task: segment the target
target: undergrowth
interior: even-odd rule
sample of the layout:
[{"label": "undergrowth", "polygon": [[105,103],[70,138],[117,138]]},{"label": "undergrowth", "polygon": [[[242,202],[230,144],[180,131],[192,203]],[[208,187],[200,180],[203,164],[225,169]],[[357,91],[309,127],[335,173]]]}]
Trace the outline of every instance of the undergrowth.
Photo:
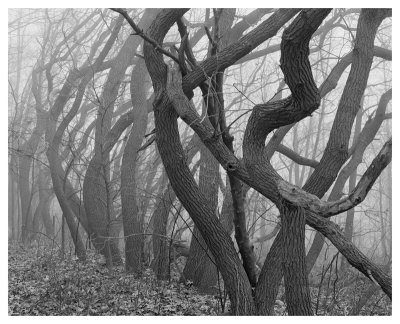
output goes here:
[{"label": "undergrowth", "polygon": [[125,274],[123,267],[114,267],[110,272],[102,263],[98,254],[88,251],[88,260],[84,263],[79,261],[73,256],[60,257],[58,251],[49,248],[38,250],[34,248],[24,248],[19,246],[9,248],[8,265],[8,279],[9,284],[8,295],[8,309],[9,315],[216,315],[219,311],[219,302],[214,296],[198,294],[194,288],[174,281],[158,281],[150,270],[146,271],[140,280],[131,274]]},{"label": "undergrowth", "polygon": [[[225,312],[230,306],[220,296],[200,294],[192,286],[183,284],[178,281],[180,271],[172,270],[170,281],[158,281],[148,268],[140,279],[125,272],[122,266],[110,270],[105,267],[101,257],[92,251],[87,251],[87,262],[80,262],[72,254],[62,257],[58,250],[47,246],[25,248],[19,245],[10,245],[8,259],[8,315],[159,315],[217,315]],[[361,298],[371,287],[371,282],[357,273],[350,272],[348,278],[335,278],[318,284],[318,274],[310,288],[313,309],[318,316],[350,315]],[[379,288],[357,314],[361,315],[392,315],[391,302]],[[281,285],[274,309],[276,315],[287,315],[283,285]]]}]

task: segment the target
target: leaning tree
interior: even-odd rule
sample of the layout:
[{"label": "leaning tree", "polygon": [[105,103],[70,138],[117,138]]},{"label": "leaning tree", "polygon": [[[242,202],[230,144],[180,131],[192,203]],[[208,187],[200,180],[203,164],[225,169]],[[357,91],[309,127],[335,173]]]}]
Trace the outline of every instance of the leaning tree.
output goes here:
[{"label": "leaning tree", "polygon": [[[376,33],[383,20],[391,15],[391,11],[384,9],[363,9],[360,13],[349,62],[340,62],[320,87],[316,85],[309,59],[311,38],[329,23],[330,9],[279,9],[258,26],[238,39],[232,39],[230,43],[219,46],[218,21],[212,33],[206,32],[213,45],[211,55],[199,63],[193,54],[183,18],[188,9],[165,9],[160,12],[145,34],[123,9],[114,9],[126,18],[136,34],[144,38],[144,59],[153,84],[155,129],[157,146],[173,190],[190,215],[214,259],[230,298],[232,313],[237,315],[270,314],[283,275],[289,315],[313,315],[308,284],[305,242],[305,224],[309,225],[331,241],[352,266],[379,285],[391,299],[391,277],[364,255],[329,218],[353,208],[364,200],[373,183],[391,160],[391,138],[387,141],[352,191],[343,198],[332,197],[328,202],[321,199],[334,182],[340,170],[354,152],[349,149],[349,138],[367,83],[376,49],[374,43]],[[224,71],[243,58],[259,45],[271,38],[289,21],[282,34],[280,67],[284,76],[284,81],[290,90],[290,95],[254,106],[248,119],[242,144],[243,158],[239,159],[233,152],[232,137],[225,118],[223,94]],[[314,170],[302,188],[287,182],[271,165],[270,158],[292,125],[311,115],[320,107],[321,98],[333,89],[344,68],[351,63],[351,68],[339,102],[327,145],[320,161],[314,164]],[[200,138],[202,142],[228,173],[234,209],[235,235],[241,258],[237,254],[233,242],[190,171],[180,139],[178,117],[188,124]],[[257,279],[251,245],[243,227],[245,223],[243,206],[242,183],[246,183],[274,203],[281,215],[281,227]],[[176,51],[167,51],[163,46],[164,38],[176,22],[182,39]],[[198,113],[193,103],[194,90],[197,86],[201,89],[206,108],[206,118]],[[266,146],[266,138],[275,131],[274,135]]]},{"label": "leaning tree", "polygon": [[[392,96],[390,76],[390,9],[257,9],[250,11],[218,9],[137,9],[39,10],[32,13],[44,27],[38,33],[35,61],[28,57],[25,43],[23,11],[9,26],[15,26],[15,73],[9,74],[10,137],[9,177],[11,236],[14,240],[20,229],[22,241],[27,244],[40,234],[40,222],[54,242],[53,191],[80,260],[86,259],[85,237],[104,255],[109,267],[123,262],[118,244],[125,242],[125,270],[139,275],[150,260],[158,279],[170,279],[170,265],[183,232],[186,238],[192,237],[190,246],[178,246],[188,259],[181,275],[206,291],[217,285],[220,273],[231,304],[231,313],[237,315],[273,315],[279,288],[283,279],[289,315],[311,315],[319,312],[311,307],[309,275],[328,241],[342,254],[341,273],[352,267],[363,274],[370,286],[350,312],[356,315],[368,298],[380,288],[391,299],[391,246],[384,229],[391,227],[391,209],[384,211],[382,183],[391,176],[390,167],[382,173],[391,160],[391,139],[389,103]],[[377,195],[376,217],[382,249],[386,266],[382,267],[362,252],[365,248],[356,235],[356,219],[367,219],[354,213],[367,206]],[[256,238],[253,233],[265,224],[265,219],[259,220],[257,211],[264,208],[277,214],[275,229]],[[262,264],[258,262],[254,246],[274,238]],[[345,222],[332,217],[346,214]],[[121,228],[124,232],[123,240],[117,240]]]}]

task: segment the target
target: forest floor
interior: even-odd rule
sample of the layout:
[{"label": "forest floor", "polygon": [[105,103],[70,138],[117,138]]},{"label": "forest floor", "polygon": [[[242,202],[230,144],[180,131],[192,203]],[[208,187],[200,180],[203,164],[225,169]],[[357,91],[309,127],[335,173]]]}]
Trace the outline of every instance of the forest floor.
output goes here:
[{"label": "forest floor", "polygon": [[[179,271],[172,269],[171,281],[158,281],[150,269],[139,279],[131,274],[125,273],[123,267],[115,267],[111,270],[107,269],[98,254],[88,251],[88,260],[80,263],[74,255],[66,255],[62,258],[58,250],[47,247],[33,247],[27,248],[15,244],[9,245],[8,262],[8,315],[146,315],[150,316],[159,315],[169,316],[176,315],[218,315],[227,311],[229,303],[224,292],[217,292],[213,295],[200,294],[191,285],[178,282]],[[349,315],[354,307],[372,285],[362,277],[352,277],[353,284],[341,288],[340,280],[332,276],[331,284],[319,286],[311,283],[310,291],[313,305],[318,315]],[[391,301],[378,289],[363,307],[358,315],[391,315]],[[275,305],[275,315],[287,315],[282,286]]]},{"label": "forest floor", "polygon": [[56,250],[18,247],[9,247],[8,262],[8,315],[151,315],[216,315],[221,312],[220,302],[215,296],[198,294],[194,288],[175,281],[158,281],[151,271],[147,271],[141,279],[137,279],[133,275],[125,273],[123,267],[114,267],[111,272],[103,265],[99,256],[94,253],[88,253],[88,259],[86,263],[79,262],[74,256],[66,256],[62,259]]}]

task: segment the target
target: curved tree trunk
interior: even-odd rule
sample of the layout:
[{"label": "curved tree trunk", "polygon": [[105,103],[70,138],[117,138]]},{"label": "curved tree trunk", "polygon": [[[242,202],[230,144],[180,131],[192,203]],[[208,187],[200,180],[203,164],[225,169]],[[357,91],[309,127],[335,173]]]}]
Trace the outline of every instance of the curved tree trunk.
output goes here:
[{"label": "curved tree trunk", "polygon": [[160,105],[155,110],[157,136],[157,144],[172,186],[178,197],[188,211],[201,233],[207,245],[210,249],[223,276],[224,282],[230,297],[233,314],[248,315],[254,314],[254,306],[249,282],[240,260],[237,255],[232,241],[217,218],[214,211],[209,207],[206,199],[202,194],[196,184],[185,162],[181,157],[183,153],[179,140],[179,136],[176,117],[170,105]]},{"label": "curved tree trunk", "polygon": [[[280,245],[277,239],[282,239],[283,254],[282,258],[283,272],[279,266],[279,259],[276,268],[269,267],[268,269],[278,274],[283,273],[285,280],[285,292],[288,304],[288,311],[290,315],[312,315],[310,295],[308,289],[308,281],[305,269],[305,217],[304,210],[283,200],[279,188],[281,178],[272,167],[264,153],[265,141],[268,134],[278,127],[289,124],[304,117],[307,112],[313,111],[318,108],[320,101],[320,96],[312,75],[310,63],[308,59],[309,45],[312,35],[328,14],[330,10],[303,10],[285,30],[282,36],[281,51],[281,68],[284,74],[286,82],[291,90],[292,96],[281,100],[254,107],[246,128],[243,144],[243,155],[245,164],[248,171],[254,179],[259,179],[270,186],[267,196],[274,202],[282,213],[282,235],[276,238],[270,252]],[[261,293],[268,292],[268,288],[259,288],[257,294],[258,298],[262,298]],[[269,302],[275,300],[276,296],[268,296]],[[267,312],[272,309],[272,305],[266,305]],[[259,279],[268,277],[263,272]],[[272,287],[271,292],[277,292],[277,287]],[[279,285],[280,279],[273,283],[273,285]],[[258,285],[265,285],[265,282],[258,281]],[[297,88],[300,83],[302,87],[301,92]],[[268,267],[265,262],[263,269]],[[273,255],[279,256],[279,252]],[[296,300],[301,297],[301,301]]]},{"label": "curved tree trunk", "polygon": [[[94,238],[105,255],[108,263],[121,263],[122,261],[117,245],[116,241],[110,237],[110,228],[115,219],[113,212],[113,191],[110,185],[110,159],[109,154],[115,143],[106,143],[112,135],[111,125],[115,103],[118,97],[119,89],[125,74],[126,70],[133,60],[135,51],[142,41],[139,37],[129,37],[117,55],[107,77],[101,98],[96,121],[95,134],[95,144],[94,155],[88,166],[83,186],[83,199],[86,213],[90,226],[96,234]],[[141,28],[145,27],[151,14],[151,10],[146,10],[139,24]],[[129,116],[130,122],[133,116]]]},{"label": "curved tree trunk", "polygon": [[76,80],[72,74],[70,74],[67,79],[62,89],[51,110],[46,131],[46,142],[50,145],[46,152],[47,158],[49,162],[51,178],[53,185],[53,189],[63,213],[63,219],[65,218],[71,234],[75,247],[75,251],[78,257],[82,261],[86,259],[86,253],[84,245],[79,234],[79,224],[76,220],[75,215],[69,204],[68,199],[65,194],[65,178],[60,176],[65,174],[64,172],[60,172],[59,167],[63,171],[60,159],[58,153],[62,135],[61,131],[57,132],[57,121],[60,114],[68,99]]},{"label": "curved tree trunk", "polygon": [[122,263],[122,261],[117,243],[111,235],[112,224],[115,220],[115,217],[112,212],[112,190],[109,180],[109,173],[107,169],[107,165],[103,165],[102,160],[93,158],[88,167],[85,177],[83,188],[83,198],[85,210],[88,220],[89,229],[95,234],[91,238],[96,248],[106,258],[107,266],[117,265]]},{"label": "curved tree trunk", "polygon": [[[79,222],[77,222],[75,213],[71,207],[69,199],[66,192],[69,183],[66,178],[67,174],[65,173],[60,160],[59,149],[63,134],[68,125],[77,112],[81,104],[87,84],[91,80],[93,71],[97,71],[100,67],[115,41],[122,26],[123,20],[118,18],[110,36],[93,65],[83,67],[81,71],[77,70],[71,70],[50,111],[50,116],[46,131],[46,140],[49,146],[46,152],[50,166],[50,170],[53,184],[53,188],[58,200],[72,237],[78,257],[83,260],[86,258],[85,248],[79,234]],[[67,115],[61,122],[60,126],[57,128],[58,119],[70,97],[74,87],[76,88],[79,78],[83,78],[79,83],[77,94],[73,104]],[[100,241],[99,245],[103,244]]]},{"label": "curved tree trunk", "polygon": [[[358,21],[357,30],[353,53],[353,61],[351,68],[339,105],[332,127],[329,139],[319,164],[305,184],[303,189],[320,197],[325,194],[335,180],[340,170],[349,157],[349,151],[348,147],[353,123],[359,109],[361,100],[366,87],[374,55],[374,41],[377,30],[383,19],[387,16],[388,12],[384,10],[374,9],[370,10],[366,9],[361,11],[360,17]],[[311,269],[317,258],[322,248],[324,240],[323,236],[317,232],[309,252],[308,268]],[[338,197],[329,198],[334,200]]]},{"label": "curved tree trunk", "polygon": [[[375,17],[367,12],[363,12],[358,24],[358,32],[356,36],[356,48],[361,52],[367,52],[367,54],[357,55],[353,58],[353,63],[351,71],[352,77],[349,76],[338,110],[327,147],[319,164],[305,184],[303,189],[321,198],[332,184],[336,176],[343,164],[347,159],[347,151],[348,141],[351,131],[353,121],[357,113],[360,101],[363,94],[369,73],[374,53],[374,49],[373,44],[376,30],[383,18],[384,13],[380,13]],[[309,272],[314,264],[323,246],[325,233],[317,232],[312,245],[307,255],[307,271]],[[278,267],[268,267],[269,271],[263,277],[275,277],[280,273],[283,275],[282,269]],[[270,284],[271,290],[267,293],[277,293],[281,280],[276,280]],[[270,251],[279,247],[282,243],[277,240],[279,238],[283,239],[282,235],[275,239]],[[276,295],[269,298],[270,303],[265,307],[272,310]],[[327,86],[324,85],[319,89],[323,96],[328,90]],[[330,200],[334,200],[338,198],[336,189],[331,195]],[[306,222],[310,225],[309,218]],[[266,263],[263,267],[267,268]],[[351,111],[348,107],[352,107]]]},{"label": "curved tree trunk", "polygon": [[[167,69],[161,55],[149,44],[145,43],[144,52],[147,68],[152,79],[155,92],[155,98],[154,107],[157,145],[173,189],[199,229],[203,238],[210,249],[222,274],[226,288],[230,297],[233,314],[252,315],[255,310],[250,285],[246,274],[236,253],[233,243],[216,216],[214,211],[207,205],[207,201],[199,189],[192,176],[184,158],[184,153],[180,142],[177,121],[177,116],[171,103],[170,99],[175,96],[175,89],[182,91],[181,84],[166,84]],[[188,9],[176,9],[174,10],[163,10],[157,17],[149,29],[149,36],[160,44],[170,28]],[[177,77],[176,73],[172,72],[170,78]]]},{"label": "curved tree trunk", "polygon": [[[167,232],[168,217],[171,209],[176,198],[176,195],[170,183],[169,183],[156,207],[152,216],[152,219],[154,223],[153,236],[153,250],[154,258],[152,266],[159,280],[165,280],[170,278],[170,271],[169,267],[170,261],[170,246],[166,236]],[[189,164],[198,151],[198,145],[200,141],[197,136],[193,135],[186,147],[185,152]],[[198,164],[193,167],[192,174],[196,172]]]},{"label": "curved tree trunk", "polygon": [[139,213],[139,208],[137,204],[137,188],[136,180],[138,151],[142,143],[147,126],[147,119],[148,115],[146,101],[146,94],[145,81],[147,74],[145,65],[143,61],[139,61],[132,72],[131,83],[131,98],[133,107],[134,123],[123,153],[121,168],[121,194],[122,214],[125,242],[125,268],[127,272],[133,272],[140,275],[143,269],[144,229],[144,219],[139,217],[144,214]]},{"label": "curved tree trunk", "polygon": [[19,158],[19,186],[21,201],[22,223],[22,239],[23,243],[28,243],[33,222],[31,201],[32,197],[30,181],[30,177],[32,161],[42,136],[44,132],[47,118],[47,113],[38,110],[37,115],[37,124],[31,136],[24,145],[22,149],[24,153]]},{"label": "curved tree trunk", "polygon": [[[189,212],[220,267],[233,307],[233,313],[254,313],[254,307],[248,295],[248,284],[242,275],[236,277],[236,289],[232,284],[232,278],[226,263],[230,259],[240,275],[244,268],[239,267],[223,235],[215,243],[221,245],[231,258],[223,257],[213,243],[218,234],[223,234],[219,229],[220,224],[216,222],[213,211],[207,209],[206,200],[197,187],[188,170],[179,139],[179,134],[176,120],[177,114],[195,130],[205,144],[229,172],[250,184],[279,206],[282,197],[294,204],[295,210],[304,204],[294,202],[292,195],[297,196],[298,190],[284,191],[293,188],[279,176],[262,156],[266,136],[274,129],[300,120],[318,108],[320,97],[314,83],[308,60],[308,43],[313,33],[330,10],[304,10],[285,32],[282,47],[282,69],[293,96],[276,103],[255,106],[251,118],[254,125],[248,124],[249,134],[245,134],[244,149],[244,158],[248,153],[257,155],[257,161],[245,160],[247,171],[241,163],[213,132],[210,122],[199,117],[183,93],[190,95],[193,88],[203,82],[206,77],[231,65],[260,42],[269,37],[269,32],[276,33],[275,29],[286,14],[294,16],[295,12],[278,11],[262,24],[230,47],[223,50],[217,58],[207,59],[185,76],[180,88],[180,75],[173,71],[169,73],[160,53],[149,44],[145,44],[144,51],[146,63],[153,82],[156,98],[154,104],[157,138],[157,144],[173,188],[182,203]],[[328,237],[351,262],[355,266],[367,276],[372,275],[390,294],[391,286],[390,278],[384,276],[378,268],[361,254],[351,243],[347,242],[331,222],[315,214],[307,212],[306,217],[308,223]],[[163,10],[149,29],[149,35],[152,41],[161,44],[167,32],[172,25],[187,10]],[[297,293],[302,294],[299,287],[291,287],[294,297]],[[268,31],[261,37],[257,34],[266,27]],[[218,230],[212,231],[214,224]],[[299,191],[302,200],[304,194]],[[238,297],[238,290],[243,294]],[[288,252],[290,246],[285,246]],[[241,297],[244,302],[238,302]],[[183,182],[184,188],[179,187]],[[303,257],[303,270],[305,269]]]},{"label": "curved tree trunk", "polygon": [[[218,271],[215,265],[215,262],[196,225],[195,224],[193,231],[189,254],[183,273],[184,279],[192,281],[194,286],[203,292],[212,292],[212,287],[216,285],[218,278]],[[202,191],[208,202],[209,207],[217,214],[218,202],[218,183],[216,180],[219,176],[219,163],[212,155],[204,145],[200,143],[200,159],[199,188]]]},{"label": "curved tree trunk", "polygon": [[[193,284],[202,291],[212,291],[212,287],[216,286],[218,279],[218,270],[215,266],[215,262],[196,226],[195,225],[188,259],[183,274],[186,279],[193,281]],[[224,71],[220,71],[219,73],[212,77],[211,81],[206,84],[204,82],[201,86],[204,101],[203,105],[203,114],[207,116],[217,133],[226,124],[221,122],[221,116],[224,115],[223,96],[223,77]],[[201,154],[200,161],[199,187],[209,201],[211,208],[215,209],[217,214],[218,202],[218,191],[219,163],[205,146],[202,143],[200,149]],[[215,55],[229,44],[230,36],[232,31],[231,28],[235,15],[236,9],[214,9],[214,18],[213,43],[209,43],[209,56]],[[236,192],[241,196],[241,188],[236,188]],[[235,31],[240,34],[244,30],[240,29]],[[229,130],[223,129],[224,133]]]}]

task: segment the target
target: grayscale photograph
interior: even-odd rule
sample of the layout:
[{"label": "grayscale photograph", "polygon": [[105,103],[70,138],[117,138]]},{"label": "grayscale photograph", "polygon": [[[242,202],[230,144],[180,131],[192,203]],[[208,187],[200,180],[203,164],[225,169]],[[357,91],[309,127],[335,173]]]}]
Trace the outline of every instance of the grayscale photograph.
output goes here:
[{"label": "grayscale photograph", "polygon": [[392,8],[171,8],[8,8],[8,316],[392,316]]}]

